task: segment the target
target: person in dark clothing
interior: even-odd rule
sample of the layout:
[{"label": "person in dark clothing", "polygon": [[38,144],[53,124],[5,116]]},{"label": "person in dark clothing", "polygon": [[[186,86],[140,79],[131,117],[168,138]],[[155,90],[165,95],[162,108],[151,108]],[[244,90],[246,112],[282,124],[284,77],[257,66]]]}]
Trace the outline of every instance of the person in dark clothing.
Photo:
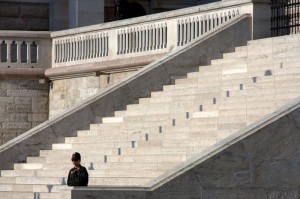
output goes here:
[{"label": "person in dark clothing", "polygon": [[69,172],[68,176],[67,185],[70,186],[87,186],[88,184],[88,173],[85,167],[81,166],[80,161],[81,163],[81,155],[77,152],[75,152],[72,156],[71,160],[74,166]]}]

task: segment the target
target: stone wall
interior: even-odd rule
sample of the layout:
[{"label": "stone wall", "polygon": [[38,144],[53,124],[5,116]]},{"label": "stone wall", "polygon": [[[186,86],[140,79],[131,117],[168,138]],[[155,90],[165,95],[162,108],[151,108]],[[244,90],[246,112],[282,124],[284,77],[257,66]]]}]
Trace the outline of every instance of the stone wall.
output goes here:
[{"label": "stone wall", "polygon": [[24,30],[41,31],[45,31],[49,30],[49,3],[37,3],[15,2],[10,2],[0,1],[0,30]]},{"label": "stone wall", "polygon": [[120,72],[122,73],[102,74],[99,76],[93,76],[74,78],[70,79],[56,80],[51,82],[50,90],[49,103],[49,113],[50,117],[51,117],[81,102],[91,96],[99,92],[110,85],[119,82],[126,77],[134,72]]},{"label": "stone wall", "polygon": [[1,80],[0,83],[0,145],[3,144],[19,135],[43,122],[48,119],[48,84],[39,84],[38,80]]}]

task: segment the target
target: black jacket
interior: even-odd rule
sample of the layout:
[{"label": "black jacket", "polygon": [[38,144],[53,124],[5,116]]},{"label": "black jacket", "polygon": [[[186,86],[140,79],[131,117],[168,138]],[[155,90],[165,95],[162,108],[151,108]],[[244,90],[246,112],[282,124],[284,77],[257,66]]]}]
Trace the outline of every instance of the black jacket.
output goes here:
[{"label": "black jacket", "polygon": [[77,171],[77,173],[75,168],[72,168],[69,172],[67,183],[68,186],[87,186],[88,184],[88,173],[85,167],[81,166],[80,167],[79,171]]}]

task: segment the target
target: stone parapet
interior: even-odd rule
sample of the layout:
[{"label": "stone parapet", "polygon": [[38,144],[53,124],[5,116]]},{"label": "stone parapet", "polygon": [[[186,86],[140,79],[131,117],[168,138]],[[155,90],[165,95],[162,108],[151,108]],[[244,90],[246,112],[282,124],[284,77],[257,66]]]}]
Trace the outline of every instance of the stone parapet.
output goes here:
[{"label": "stone parapet", "polygon": [[224,24],[241,14],[249,14],[253,15],[252,22],[252,39],[264,38],[270,36],[270,6],[268,1],[259,1],[247,0],[237,1],[233,1],[223,1],[162,13],[113,22],[54,32],[51,33],[52,43],[52,68],[73,66],[98,62],[143,56],[170,52],[185,45]]},{"label": "stone parapet", "polygon": [[20,79],[27,80],[36,80],[45,79],[45,68],[3,68],[5,69],[0,69],[0,80],[10,80],[8,79],[17,80],[22,80]]},{"label": "stone parapet", "polygon": [[51,44],[50,33],[41,31],[34,32],[30,31],[0,31],[0,46],[1,50],[0,59],[0,68],[51,68]]},{"label": "stone parapet", "polygon": [[[52,61],[52,68],[71,66],[98,62],[102,61],[113,60],[143,56],[170,52],[187,44],[222,25],[226,23],[242,13],[241,5],[230,7],[221,7],[217,4],[214,10],[199,10],[203,7],[192,8],[185,12],[180,10],[173,15],[168,17],[173,12],[157,15],[138,18],[131,20],[124,20],[124,22],[113,22],[97,26],[91,26],[63,31],[53,32],[51,36],[53,40],[52,45],[53,54]],[[141,18],[146,20],[140,21]]]}]

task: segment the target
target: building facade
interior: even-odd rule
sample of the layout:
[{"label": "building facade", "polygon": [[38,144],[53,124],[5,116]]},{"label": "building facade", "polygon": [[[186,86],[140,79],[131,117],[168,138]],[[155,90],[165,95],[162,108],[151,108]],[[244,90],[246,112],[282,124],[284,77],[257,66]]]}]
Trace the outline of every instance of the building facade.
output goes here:
[{"label": "building facade", "polygon": [[0,2],[0,30],[15,30],[50,31],[64,30],[66,29],[96,24],[118,20],[116,16],[116,5],[120,2],[125,2],[130,6],[123,10],[126,12],[137,13],[133,16],[140,16],[141,10],[143,11],[142,14],[151,14],[198,5],[206,3],[218,1],[219,0],[192,0],[186,1],[170,0],[166,1],[158,0],[131,0],[127,1],[105,0],[5,0]]}]

